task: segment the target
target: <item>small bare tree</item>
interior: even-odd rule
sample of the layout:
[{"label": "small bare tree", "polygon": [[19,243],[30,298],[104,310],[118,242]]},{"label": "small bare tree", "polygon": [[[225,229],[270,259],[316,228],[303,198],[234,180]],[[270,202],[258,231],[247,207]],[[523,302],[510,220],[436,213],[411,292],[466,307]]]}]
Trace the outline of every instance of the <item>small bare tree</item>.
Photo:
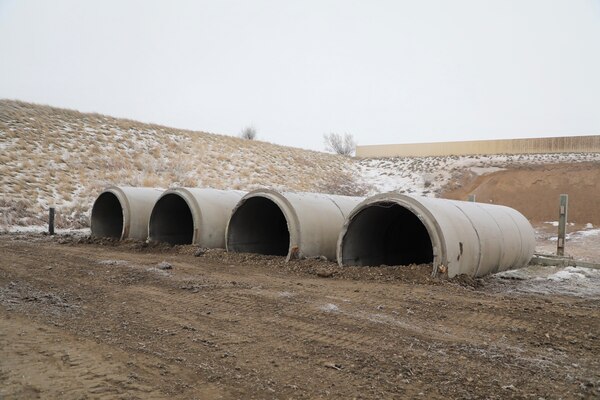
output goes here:
[{"label": "small bare tree", "polygon": [[327,151],[331,151],[341,155],[349,156],[353,154],[355,150],[356,144],[353,135],[347,133],[343,135],[335,133],[330,133],[328,134],[324,134],[325,147]]},{"label": "small bare tree", "polygon": [[257,136],[257,131],[255,127],[253,126],[247,126],[241,131],[240,136],[241,138],[250,140],[254,140]]}]

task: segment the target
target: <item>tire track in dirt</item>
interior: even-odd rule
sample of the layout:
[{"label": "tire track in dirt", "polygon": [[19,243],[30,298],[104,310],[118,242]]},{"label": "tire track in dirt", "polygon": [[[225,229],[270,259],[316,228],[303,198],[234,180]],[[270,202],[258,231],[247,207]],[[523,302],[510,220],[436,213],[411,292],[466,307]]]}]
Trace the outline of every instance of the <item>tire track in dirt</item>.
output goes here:
[{"label": "tire track in dirt", "polygon": [[[167,394],[155,387],[157,377],[161,371],[156,367],[158,360],[141,359],[123,353],[116,349],[97,344],[87,340],[77,339],[59,330],[6,314],[0,310],[0,383],[0,395],[3,399],[40,398],[61,398],[65,399],[94,397],[99,398],[163,399]],[[206,385],[204,393],[215,398],[224,398],[219,389]]]},{"label": "tire track in dirt", "polygon": [[[445,326],[449,325],[459,328],[469,329],[477,331],[497,332],[503,328],[518,329],[529,331],[532,329],[529,325],[518,320],[501,316],[497,313],[462,313],[457,309],[454,314],[461,317],[451,319],[445,322]],[[406,308],[395,308],[391,303],[406,304],[407,299],[413,299],[414,294],[406,291],[381,294],[371,293],[367,296],[363,293],[357,294],[352,291],[345,293],[351,302],[375,309],[384,303],[387,311],[397,315],[406,314]],[[221,297],[213,291],[211,295],[217,307],[221,307],[220,311],[226,311],[235,315],[255,311],[256,300],[238,295],[236,299],[230,295]],[[408,324],[404,324],[404,327],[414,325],[416,330],[422,330],[423,322],[426,322],[429,313],[426,308],[422,307],[417,313],[421,320],[411,317]],[[385,318],[376,318],[378,322],[397,321],[396,317],[386,313]],[[149,277],[142,280],[149,280],[156,279],[158,284],[167,284],[166,280],[155,277]],[[372,319],[370,313],[356,313],[357,316],[361,314],[362,319]],[[233,309],[223,309],[220,303],[233,305]],[[82,281],[89,283],[89,277],[84,274]],[[119,271],[114,271],[121,274],[126,267],[119,267]],[[278,307],[273,307],[268,311],[276,312]],[[185,302],[185,295],[177,301]],[[199,305],[191,302],[190,307],[196,307]],[[27,264],[30,260],[24,260],[23,265]],[[141,275],[151,275],[142,271]],[[444,334],[438,338],[443,339],[446,335]],[[426,289],[420,288],[416,291],[421,291]],[[429,333],[433,332],[429,326]],[[80,265],[77,259],[75,264]],[[165,303],[173,301],[169,299]],[[70,259],[68,264],[73,263]],[[169,283],[172,287],[174,283]]]},{"label": "tire track in dirt", "polygon": [[[150,358],[149,374],[164,393],[196,393],[195,382],[212,382],[233,392],[237,398],[284,398],[355,397],[357,393],[366,398],[415,398],[422,392],[429,398],[472,398],[483,393],[535,398],[584,392],[586,371],[594,371],[598,346],[592,341],[581,343],[593,323],[582,320],[597,321],[597,304],[564,297],[546,304],[539,296],[509,296],[470,289],[451,284],[422,285],[404,282],[360,281],[339,278],[325,279],[299,272],[289,275],[275,264],[220,264],[176,252],[139,253],[126,248],[48,243],[11,243],[10,248],[0,239],[0,291],[14,279],[16,287],[23,287],[13,312],[27,314],[34,320],[53,324],[85,341],[92,339],[135,360]],[[572,335],[559,341],[559,357],[551,355],[536,329],[553,332],[565,309],[572,318],[558,333],[571,329]],[[36,292],[59,295],[59,304],[25,300]],[[164,259],[174,266],[167,273],[151,268]],[[59,313],[48,313],[48,307],[59,308],[62,301],[80,307],[64,309]],[[103,260],[124,260],[128,263],[97,263]],[[518,389],[513,393],[501,388],[512,384]],[[580,369],[568,366],[573,363],[581,364]],[[499,334],[504,337],[486,344]]]},{"label": "tire track in dirt", "polygon": [[[186,309],[198,309],[210,307],[212,323],[218,320],[224,323],[239,320],[241,316],[250,312],[260,317],[259,323],[263,330],[259,333],[249,333],[244,328],[230,324],[224,327],[227,331],[218,333],[220,337],[229,337],[232,342],[240,343],[244,340],[231,338],[234,334],[240,338],[251,336],[255,340],[273,331],[273,325],[277,325],[289,336],[295,336],[299,341],[313,340],[330,345],[340,346],[364,352],[374,348],[381,348],[384,342],[371,334],[363,335],[348,332],[348,329],[356,327],[356,321],[349,315],[345,313],[328,313],[318,308],[317,302],[311,299],[303,302],[291,302],[285,298],[276,298],[269,294],[263,295],[265,291],[241,290],[232,293],[228,290],[212,289],[205,295],[210,297],[209,304],[207,299],[197,294],[177,294],[177,305]],[[153,303],[152,308],[165,311],[172,307],[173,300],[172,295],[164,293],[161,289],[148,290],[148,288],[130,288],[130,294],[141,299],[140,307],[150,307],[143,305]],[[319,326],[328,320],[331,327],[337,327],[335,336],[324,332]],[[163,321],[163,327],[165,319],[172,320],[166,324],[173,326],[178,317],[172,318],[156,316]],[[334,326],[332,319],[336,320]]]},{"label": "tire track in dirt", "polygon": [[[331,374],[319,359],[335,358],[332,354],[348,354],[362,358],[367,357],[371,352],[381,350],[381,343],[386,343],[386,350],[391,349],[392,344],[367,334],[361,335],[345,331],[336,325],[336,329],[330,324],[330,333],[324,333],[320,326],[327,317],[319,317],[320,312],[310,303],[292,303],[290,309],[282,309],[281,304],[269,293],[264,297],[261,290],[257,293],[251,290],[244,290],[235,294],[213,289],[210,294],[211,318],[211,331],[202,332],[201,327],[195,333],[204,338],[209,333],[213,345],[217,347],[213,353],[230,352],[231,344],[236,345],[238,358],[245,358],[257,353],[271,354],[281,370],[285,370],[284,364],[289,364],[290,376],[287,385],[295,385],[293,378],[300,370],[309,372],[317,368],[323,369],[324,377]],[[172,297],[156,288],[150,289],[129,288],[134,297],[139,298],[141,307],[149,307],[147,298],[153,299],[155,309],[165,310],[161,307],[172,307]],[[181,311],[173,310],[173,315],[166,317],[163,312],[151,320],[153,325],[171,328],[191,316],[181,315]],[[177,306],[183,309],[195,309],[208,300],[197,293],[178,295]],[[244,324],[227,324],[231,316],[238,317],[241,309],[241,314],[251,310],[260,315],[250,332]],[[328,351],[315,354],[306,348],[306,343],[317,342],[319,346],[329,347]],[[367,385],[360,376],[350,375],[354,383],[361,381]],[[353,322],[349,321],[348,327],[354,327]],[[264,370],[265,365],[254,365]],[[329,378],[339,380],[340,378],[333,375]],[[392,388],[382,389],[384,393]],[[277,317],[272,316],[278,311]]]}]

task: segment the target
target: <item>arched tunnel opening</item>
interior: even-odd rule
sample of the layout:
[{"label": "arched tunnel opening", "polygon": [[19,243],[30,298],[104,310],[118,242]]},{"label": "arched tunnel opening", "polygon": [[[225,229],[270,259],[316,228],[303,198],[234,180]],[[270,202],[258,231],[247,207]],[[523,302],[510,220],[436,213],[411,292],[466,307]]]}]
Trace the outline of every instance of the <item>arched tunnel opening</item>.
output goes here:
[{"label": "arched tunnel opening", "polygon": [[290,238],[286,217],[276,203],[269,199],[262,197],[251,197],[238,207],[230,219],[228,230],[227,246],[229,251],[253,253],[269,255],[287,256],[289,250]]},{"label": "arched tunnel opening", "polygon": [[433,249],[431,240],[425,226],[415,214],[406,208],[394,202],[379,202],[367,206],[352,218],[343,239],[342,248],[342,265],[362,266],[428,264],[433,262]]},{"label": "arched tunnel opening", "polygon": [[123,233],[123,226],[124,222],[122,205],[116,195],[110,192],[104,192],[98,197],[93,206],[91,216],[91,235],[97,237],[110,237],[120,239]]},{"label": "arched tunnel opening", "polygon": [[193,216],[190,208],[186,200],[177,194],[173,193],[169,193],[160,198],[155,205],[152,211],[149,224],[149,236],[151,240],[168,243],[174,245],[193,244],[194,225]]}]

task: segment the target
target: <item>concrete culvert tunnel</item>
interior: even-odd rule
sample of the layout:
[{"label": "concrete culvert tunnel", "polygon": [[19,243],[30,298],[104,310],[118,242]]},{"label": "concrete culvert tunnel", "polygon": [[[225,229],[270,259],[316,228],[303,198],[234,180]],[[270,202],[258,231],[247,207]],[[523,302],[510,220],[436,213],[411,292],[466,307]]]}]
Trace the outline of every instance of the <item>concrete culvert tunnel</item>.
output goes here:
[{"label": "concrete culvert tunnel", "polygon": [[475,277],[526,266],[534,253],[535,237],[533,229],[525,217],[516,210],[503,206],[406,195],[395,193],[385,193],[370,197],[357,206],[348,217],[338,239],[337,256],[339,265],[399,265],[431,263],[434,276],[440,274],[451,278],[457,275],[464,274]]},{"label": "concrete culvert tunnel", "polygon": [[290,246],[290,235],[285,215],[276,203],[265,197],[250,197],[239,206],[231,217],[228,227],[227,247],[229,251],[254,253],[268,255],[287,256]]},{"label": "concrete culvert tunnel", "polygon": [[91,231],[93,236],[100,237],[105,237],[120,238],[123,234],[123,227],[124,221],[123,212],[123,208],[118,198],[114,193],[108,192],[104,192],[95,201],[92,209],[91,218]]},{"label": "concrete culvert tunnel", "polygon": [[427,264],[433,262],[433,250],[432,243],[426,228],[416,215],[409,210],[395,203],[387,202],[381,202],[372,204],[355,215],[348,226],[345,236],[345,244],[342,250],[342,261],[344,265],[359,266],[394,265]]},{"label": "concrete culvert tunnel", "polygon": [[173,245],[192,244],[194,233],[194,222],[191,210],[186,200],[177,194],[173,193],[169,193],[161,197],[156,203],[151,214],[149,226],[149,235],[152,240],[169,243]]},{"label": "concrete culvert tunnel", "polygon": [[147,224],[147,228],[150,240],[169,243],[174,245],[183,244],[194,244],[206,248],[225,248],[225,230],[232,211],[244,193],[232,190],[221,190],[209,188],[189,188],[179,187],[164,191],[160,197],[155,203]]},{"label": "concrete culvert tunnel", "polygon": [[346,217],[364,198],[301,192],[280,192],[268,189],[257,189],[247,194],[241,199],[233,210],[226,230],[226,246],[228,251],[284,256],[286,261],[311,257],[324,257],[330,260],[336,259],[337,240]]}]

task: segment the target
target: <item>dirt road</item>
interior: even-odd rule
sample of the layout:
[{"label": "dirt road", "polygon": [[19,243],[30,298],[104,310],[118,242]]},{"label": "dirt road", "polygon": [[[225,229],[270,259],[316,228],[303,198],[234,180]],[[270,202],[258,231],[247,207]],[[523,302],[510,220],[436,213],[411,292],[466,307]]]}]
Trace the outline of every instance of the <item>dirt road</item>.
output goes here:
[{"label": "dirt road", "polygon": [[236,255],[213,252],[194,257],[194,247],[153,248],[134,243],[113,244],[81,243],[74,239],[50,238],[39,235],[4,235],[0,237],[0,398],[123,398],[127,399],[174,398],[222,399],[243,398],[596,398],[600,395],[600,299],[555,295],[551,296],[507,291],[487,280],[462,283],[433,281],[420,268],[396,269],[373,268],[341,270],[328,261],[298,261],[286,266],[277,258]]}]

